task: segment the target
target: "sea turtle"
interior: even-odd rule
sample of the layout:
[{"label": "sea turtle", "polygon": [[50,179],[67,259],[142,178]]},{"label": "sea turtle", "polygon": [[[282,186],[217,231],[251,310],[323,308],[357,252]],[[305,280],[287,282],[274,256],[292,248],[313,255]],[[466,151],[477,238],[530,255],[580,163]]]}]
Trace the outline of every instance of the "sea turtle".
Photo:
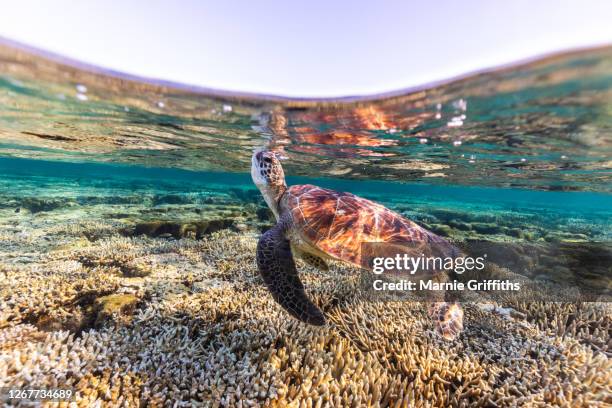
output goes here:
[{"label": "sea turtle", "polygon": [[[262,235],[258,243],[256,256],[258,269],[274,299],[295,318],[312,325],[325,325],[325,315],[306,295],[294,262],[293,255],[300,257],[306,262],[323,270],[327,270],[325,259],[333,259],[366,269],[372,268],[360,258],[362,242],[380,242],[413,244],[417,242],[425,245],[446,241],[442,238],[379,204],[349,193],[335,191],[307,184],[287,187],[283,169],[276,153],[268,150],[258,150],[252,155],[251,176],[277,220],[277,224]],[[433,303],[429,309],[435,323],[436,331],[446,339],[453,339],[463,329],[463,311],[458,304],[441,301]]]}]

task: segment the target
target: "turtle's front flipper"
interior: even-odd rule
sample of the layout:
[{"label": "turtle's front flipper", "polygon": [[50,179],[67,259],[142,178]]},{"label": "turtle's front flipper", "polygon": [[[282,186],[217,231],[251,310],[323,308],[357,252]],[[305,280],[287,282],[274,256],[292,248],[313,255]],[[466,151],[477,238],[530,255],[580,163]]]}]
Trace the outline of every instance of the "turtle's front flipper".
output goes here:
[{"label": "turtle's front flipper", "polygon": [[292,254],[289,241],[285,237],[287,223],[281,219],[277,225],[263,234],[258,242],[256,259],[259,271],[264,281],[276,302],[277,302],[292,315],[302,321],[314,325],[325,325],[325,319],[323,313],[307,297],[302,284],[299,278]]}]

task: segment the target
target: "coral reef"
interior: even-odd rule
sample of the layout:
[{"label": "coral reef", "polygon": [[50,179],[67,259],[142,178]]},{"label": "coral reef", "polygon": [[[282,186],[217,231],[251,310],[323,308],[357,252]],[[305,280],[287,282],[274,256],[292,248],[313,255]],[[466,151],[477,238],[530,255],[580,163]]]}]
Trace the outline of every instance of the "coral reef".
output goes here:
[{"label": "coral reef", "polygon": [[146,235],[151,237],[166,236],[171,236],[178,239],[186,237],[193,238],[201,238],[205,235],[227,228],[233,225],[234,221],[231,219],[219,219],[215,220],[186,222],[157,221],[138,223],[131,232],[134,235]]},{"label": "coral reef", "polygon": [[125,323],[129,323],[132,315],[139,300],[139,298],[132,294],[110,294],[112,295],[103,296],[96,299],[94,305],[94,311],[96,318],[94,323],[94,327],[99,328],[103,326],[106,322],[115,320],[116,318]]},{"label": "coral reef", "polygon": [[[357,270],[331,262],[330,272],[321,272],[298,260],[298,266],[310,297],[328,314],[328,324],[323,328],[308,327],[292,319],[273,301],[257,273],[254,256],[258,235],[274,222],[255,189],[223,186],[187,189],[180,193],[171,185],[153,190],[132,180],[102,183],[91,177],[76,188],[71,181],[54,180],[48,188],[35,181],[4,178],[0,186],[7,194],[0,195],[0,387],[69,386],[77,391],[76,400],[59,406],[382,406],[605,406],[611,394],[610,332],[612,316],[609,303],[541,303],[515,297],[496,304],[465,304],[465,331],[454,342],[443,341],[435,334],[424,303],[376,299],[363,292],[363,276]],[[574,216],[566,224],[541,213],[471,210],[416,201],[411,207],[390,195],[369,195],[427,227],[456,239],[486,239],[502,263],[514,262],[517,270],[543,284],[554,277],[567,280],[568,258],[588,265],[588,274],[579,277],[587,282],[606,272],[607,265],[586,263],[609,225],[603,217],[598,225]],[[539,264],[533,267],[532,247],[537,249]],[[558,257],[552,250],[561,249],[573,257]],[[36,198],[22,192],[37,191]]]},{"label": "coral reef", "polygon": [[[465,332],[455,341],[446,342],[435,335],[424,304],[416,302],[374,302],[360,295],[360,272],[334,263],[326,274],[298,261],[311,297],[329,314],[329,324],[321,328],[308,327],[292,319],[275,304],[259,278],[254,262],[257,228],[238,233],[227,228],[196,239],[153,238],[146,236],[124,237],[117,231],[91,240],[78,231],[91,229],[93,225],[106,232],[113,224],[108,219],[72,227],[69,242],[56,243],[49,252],[28,263],[13,262],[4,254],[0,269],[0,387],[67,386],[77,390],[76,400],[59,406],[262,406],[550,406],[605,406],[610,399],[612,363],[609,358],[611,311],[607,303],[575,304],[516,302],[517,319],[467,304]],[[137,265],[146,265],[147,273],[133,273]],[[40,233],[44,235],[59,228],[53,225]]]}]

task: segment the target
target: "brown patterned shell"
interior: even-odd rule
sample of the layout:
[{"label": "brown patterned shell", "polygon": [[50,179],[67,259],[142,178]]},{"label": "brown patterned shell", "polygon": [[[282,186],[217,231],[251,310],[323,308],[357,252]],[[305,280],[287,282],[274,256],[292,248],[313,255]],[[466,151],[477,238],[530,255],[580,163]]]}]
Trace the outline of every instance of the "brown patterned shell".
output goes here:
[{"label": "brown patterned shell", "polygon": [[294,225],[315,247],[333,257],[361,267],[369,267],[363,264],[361,257],[362,244],[369,242],[381,242],[398,244],[431,243],[446,243],[448,242],[409,220],[379,204],[349,193],[338,192],[312,185],[297,185],[289,188],[282,199],[281,208],[291,212]]}]

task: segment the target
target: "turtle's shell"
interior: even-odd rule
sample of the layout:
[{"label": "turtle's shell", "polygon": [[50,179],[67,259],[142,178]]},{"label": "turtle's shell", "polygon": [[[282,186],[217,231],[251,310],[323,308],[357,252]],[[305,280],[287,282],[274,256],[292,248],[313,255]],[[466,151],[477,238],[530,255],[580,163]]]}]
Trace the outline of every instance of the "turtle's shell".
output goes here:
[{"label": "turtle's shell", "polygon": [[297,185],[289,188],[282,198],[281,208],[291,213],[294,226],[310,243],[323,252],[337,259],[362,267],[370,268],[361,253],[364,243],[422,244],[429,247],[433,243],[448,243],[447,241],[409,220],[379,204],[349,193],[335,191],[311,185]]}]

